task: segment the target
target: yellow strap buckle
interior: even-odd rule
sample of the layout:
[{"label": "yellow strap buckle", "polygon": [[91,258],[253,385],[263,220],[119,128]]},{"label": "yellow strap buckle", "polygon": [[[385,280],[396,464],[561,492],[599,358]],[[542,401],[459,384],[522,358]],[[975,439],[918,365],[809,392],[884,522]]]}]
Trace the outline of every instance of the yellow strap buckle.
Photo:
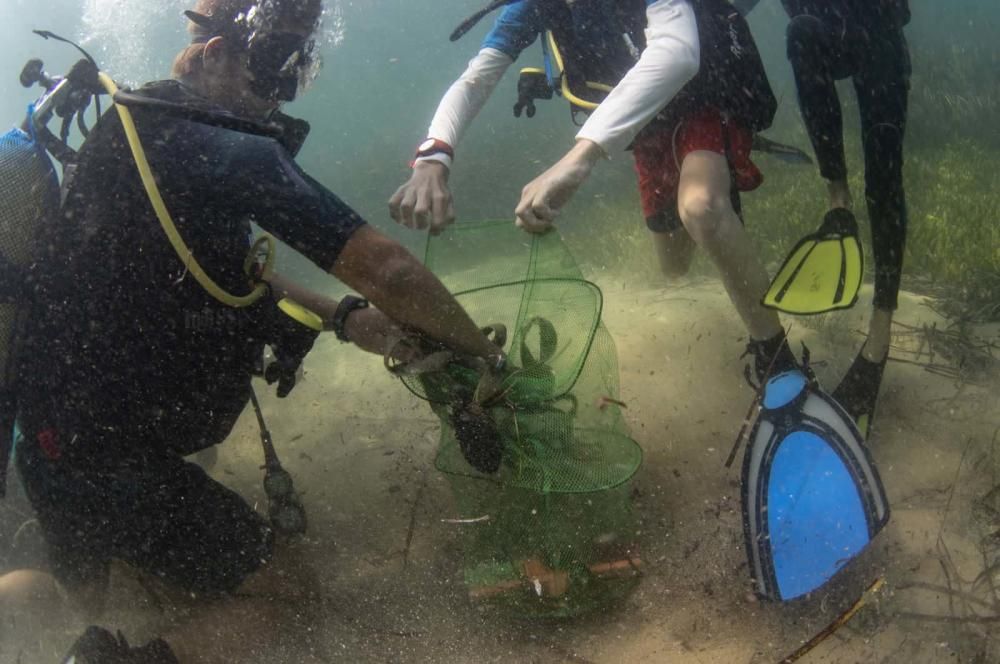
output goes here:
[{"label": "yellow strap buckle", "polygon": [[278,308],[284,313],[304,326],[319,332],[323,331],[323,321],[321,317],[312,311],[300,304],[288,298],[283,298],[277,304]]}]

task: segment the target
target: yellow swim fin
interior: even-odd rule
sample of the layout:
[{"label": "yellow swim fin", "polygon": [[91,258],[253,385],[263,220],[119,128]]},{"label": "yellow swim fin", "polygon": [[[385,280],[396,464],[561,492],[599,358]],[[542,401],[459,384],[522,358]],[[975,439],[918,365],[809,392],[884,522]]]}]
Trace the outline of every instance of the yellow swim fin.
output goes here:
[{"label": "yellow swim fin", "polygon": [[791,314],[808,315],[849,308],[855,304],[863,275],[863,254],[858,236],[858,226],[854,215],[846,208],[834,208],[827,213],[820,228],[800,241],[782,265],[762,300],[763,306]]}]

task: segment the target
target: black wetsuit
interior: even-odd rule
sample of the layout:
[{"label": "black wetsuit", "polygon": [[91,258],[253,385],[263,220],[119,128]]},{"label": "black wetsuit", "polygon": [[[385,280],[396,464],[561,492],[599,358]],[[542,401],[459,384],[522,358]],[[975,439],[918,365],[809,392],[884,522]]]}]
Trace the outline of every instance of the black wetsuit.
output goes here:
[{"label": "black wetsuit", "polygon": [[856,91],[860,113],[865,162],[865,194],[872,230],[872,242],[876,268],[874,306],[890,311],[896,308],[904,254],[907,220],[902,168],[910,73],[910,57],[903,30],[910,17],[907,0],[782,0],[790,19],[787,46],[796,81],[801,111],[817,156],[822,176],[829,180],[843,180],[847,177],[841,109],[834,81],[851,77]]},{"label": "black wetsuit", "polygon": [[[872,242],[875,261],[875,307],[886,310],[896,310],[905,245],[907,218],[902,172],[904,139],[911,69],[909,51],[902,28],[910,21],[909,0],[781,0],[791,20],[788,27],[787,51],[795,76],[801,111],[824,178],[841,181],[847,177],[841,108],[834,81],[850,77],[854,82],[860,111],[865,162],[865,191],[872,231]],[[760,0],[733,0],[734,7],[746,15]]]},{"label": "black wetsuit", "polygon": [[[252,368],[280,315],[269,297],[248,308],[234,309],[218,303],[197,283],[168,242],[139,179],[116,111],[106,113],[82,148],[77,169],[67,180],[66,199],[44,240],[49,252],[36,271],[37,303],[28,332],[21,374],[19,421],[25,438],[18,445],[18,468],[49,545],[54,573],[69,586],[106,574],[109,558],[123,559],[193,591],[230,590],[269,557],[273,537],[265,522],[235,493],[217,483],[181,456],[223,441],[248,401]],[[167,207],[198,262],[222,288],[240,295],[250,291],[243,269],[253,220],[328,271],[353,232],[365,223],[349,207],[299,169],[278,141],[194,122],[139,107],[132,113]],[[144,88],[147,95],[195,106],[207,104],[175,81]]]}]

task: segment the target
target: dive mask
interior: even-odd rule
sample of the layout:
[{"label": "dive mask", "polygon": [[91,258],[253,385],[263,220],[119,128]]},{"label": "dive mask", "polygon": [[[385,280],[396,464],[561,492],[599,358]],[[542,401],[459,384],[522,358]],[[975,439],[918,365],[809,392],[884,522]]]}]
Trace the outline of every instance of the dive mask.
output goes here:
[{"label": "dive mask", "polygon": [[301,89],[306,88],[315,76],[315,42],[310,38],[297,33],[285,32],[255,33],[250,39],[248,50],[249,59],[248,66],[254,77],[250,87],[256,95],[264,99],[286,101],[293,101]]},{"label": "dive mask", "polygon": [[255,7],[231,20],[185,11],[185,16],[194,23],[208,30],[209,34],[195,41],[206,41],[213,36],[221,36],[230,40],[248,54],[248,67],[253,77],[250,88],[258,97],[271,101],[291,101],[315,79],[320,67],[320,60],[315,39],[310,35],[276,29],[274,20],[268,20],[268,12]]}]

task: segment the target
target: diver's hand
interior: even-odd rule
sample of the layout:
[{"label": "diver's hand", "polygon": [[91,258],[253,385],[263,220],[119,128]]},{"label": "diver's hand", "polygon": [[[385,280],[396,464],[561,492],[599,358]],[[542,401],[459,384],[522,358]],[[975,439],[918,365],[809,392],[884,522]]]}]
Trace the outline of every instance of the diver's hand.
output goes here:
[{"label": "diver's hand", "polygon": [[[401,326],[373,306],[361,309],[356,309],[346,318],[344,331],[349,341],[367,352],[383,355],[392,350],[391,346],[400,338],[406,335]],[[413,358],[397,358],[408,360]]]},{"label": "diver's hand", "polygon": [[598,160],[604,156],[604,152],[598,144],[586,139],[580,139],[570,151],[554,165],[523,188],[520,201],[515,211],[517,226],[531,233],[541,233],[550,229],[561,208],[570,200],[580,186],[589,176]]},{"label": "diver's hand", "polygon": [[[441,351],[443,346],[436,342],[420,343],[400,343],[401,340],[419,339],[419,334],[401,325],[373,306],[361,309],[356,309],[346,318],[344,331],[349,341],[364,351],[384,356],[389,355],[396,363],[405,364],[416,362],[431,354]],[[495,349],[495,356],[503,353],[500,349],[490,344],[489,347]]]},{"label": "diver's hand", "polygon": [[428,160],[415,163],[410,179],[396,191],[389,201],[390,216],[397,222],[410,228],[421,230],[429,228],[432,234],[437,234],[454,221],[455,217],[452,195],[447,184],[449,173],[448,167],[440,161]]}]

